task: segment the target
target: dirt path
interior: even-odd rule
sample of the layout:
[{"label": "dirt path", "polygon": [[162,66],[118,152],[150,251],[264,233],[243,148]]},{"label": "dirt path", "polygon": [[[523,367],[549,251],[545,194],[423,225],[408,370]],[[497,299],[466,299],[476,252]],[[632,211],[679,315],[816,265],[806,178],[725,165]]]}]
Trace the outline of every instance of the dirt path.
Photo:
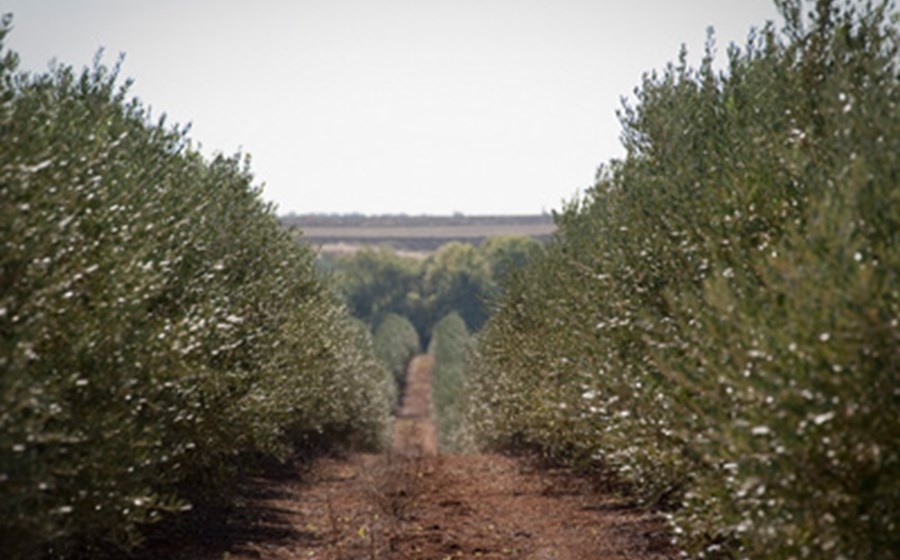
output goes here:
[{"label": "dirt path", "polygon": [[383,455],[361,454],[318,460],[299,476],[288,472],[252,480],[246,502],[231,517],[225,545],[212,534],[210,541],[181,548],[172,558],[210,559],[337,560],[375,559],[446,560],[460,558],[558,560],[629,560],[670,558],[660,519],[631,507],[621,499],[599,493],[589,482],[564,469],[543,469],[524,459],[498,455],[439,455],[430,414],[429,389],[430,357],[417,357],[410,366],[406,392],[394,426],[392,452]]},{"label": "dirt path", "polygon": [[431,417],[430,380],[433,358],[427,355],[419,355],[412,360],[408,369],[405,389],[400,408],[396,415],[393,428],[392,452],[397,455],[408,457],[434,457],[438,454],[436,429]]}]

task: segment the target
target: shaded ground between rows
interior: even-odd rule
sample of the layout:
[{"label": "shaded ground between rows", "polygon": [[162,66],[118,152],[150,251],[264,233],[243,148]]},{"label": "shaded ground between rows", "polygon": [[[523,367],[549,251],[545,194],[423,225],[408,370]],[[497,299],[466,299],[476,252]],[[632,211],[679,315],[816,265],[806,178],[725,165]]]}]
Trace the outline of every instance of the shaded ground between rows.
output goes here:
[{"label": "shaded ground between rows", "polygon": [[527,458],[492,454],[470,455],[439,455],[429,399],[431,357],[421,356],[414,359],[409,368],[405,393],[394,423],[392,449],[386,454],[353,454],[320,458],[310,463],[292,464],[247,481],[243,497],[220,530],[214,531],[199,540],[172,542],[164,554],[166,558],[217,559],[409,559],[502,558],[548,560],[628,560],[672,558],[661,520],[656,516],[633,507],[622,498],[602,492],[594,483],[566,469],[549,468]]}]

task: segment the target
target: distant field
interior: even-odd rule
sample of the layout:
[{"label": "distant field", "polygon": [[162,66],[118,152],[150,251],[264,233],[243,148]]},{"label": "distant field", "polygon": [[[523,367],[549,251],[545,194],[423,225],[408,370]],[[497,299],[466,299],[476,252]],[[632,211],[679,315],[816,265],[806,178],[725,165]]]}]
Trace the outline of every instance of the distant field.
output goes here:
[{"label": "distant field", "polygon": [[366,245],[389,245],[398,250],[414,252],[429,252],[450,241],[461,241],[477,244],[490,237],[507,236],[526,236],[544,240],[549,238],[556,228],[551,215],[539,215],[513,216],[372,216],[347,215],[331,216],[315,215],[287,216],[280,219],[287,227],[299,227],[303,231],[302,239],[321,248],[323,252],[347,253]]},{"label": "distant field", "polygon": [[520,215],[480,215],[476,216],[459,214],[445,216],[435,215],[379,215],[345,214],[306,214],[302,215],[290,214],[280,218],[285,225],[300,225],[304,227],[414,227],[447,226],[508,225],[552,224],[552,215],[548,214]]}]

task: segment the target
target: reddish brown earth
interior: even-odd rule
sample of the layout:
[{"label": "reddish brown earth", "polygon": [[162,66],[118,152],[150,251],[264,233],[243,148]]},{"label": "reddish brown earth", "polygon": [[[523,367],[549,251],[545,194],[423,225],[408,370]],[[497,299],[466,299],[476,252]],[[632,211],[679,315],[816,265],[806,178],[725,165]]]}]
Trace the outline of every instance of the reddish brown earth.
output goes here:
[{"label": "reddish brown earth", "polygon": [[319,459],[310,465],[285,470],[249,481],[245,501],[231,516],[226,533],[167,552],[166,558],[217,559],[308,559],[353,560],[398,559],[447,560],[459,558],[558,560],[659,560],[673,557],[660,518],[630,506],[625,500],[596,490],[598,486],[568,470],[541,467],[529,459],[499,455],[439,455],[430,410],[430,357],[421,356],[412,362],[402,405],[395,420],[392,451],[384,455],[362,454]]},{"label": "reddish brown earth", "polygon": [[407,371],[406,384],[400,408],[395,416],[393,427],[392,450],[393,454],[405,457],[435,457],[438,453],[436,429],[431,417],[430,408],[430,376],[434,358],[427,355],[419,355],[412,360]]}]

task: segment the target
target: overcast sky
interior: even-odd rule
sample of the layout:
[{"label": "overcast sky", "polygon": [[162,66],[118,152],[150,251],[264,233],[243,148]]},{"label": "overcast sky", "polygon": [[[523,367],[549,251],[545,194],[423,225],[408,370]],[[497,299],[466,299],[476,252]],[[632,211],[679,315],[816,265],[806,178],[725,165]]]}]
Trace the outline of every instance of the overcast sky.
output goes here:
[{"label": "overcast sky", "polygon": [[24,70],[44,71],[51,57],[79,68],[89,63],[99,46],[105,48],[108,64],[125,52],[123,74],[136,80],[132,93],[177,123],[192,122],[191,137],[202,144],[204,153],[249,151],[257,181],[265,184],[264,197],[277,203],[281,212],[445,213],[534,213],[554,209],[591,184],[598,164],[622,155],[615,112],[623,95],[630,95],[644,72],[663,67],[686,44],[693,62],[700,60],[707,26],[714,25],[721,59],[729,42],[744,44],[749,28],[778,18],[771,0],[377,0],[256,0],[250,3],[225,0],[0,0],[0,12],[14,14],[14,27],[6,46],[20,53]]}]

